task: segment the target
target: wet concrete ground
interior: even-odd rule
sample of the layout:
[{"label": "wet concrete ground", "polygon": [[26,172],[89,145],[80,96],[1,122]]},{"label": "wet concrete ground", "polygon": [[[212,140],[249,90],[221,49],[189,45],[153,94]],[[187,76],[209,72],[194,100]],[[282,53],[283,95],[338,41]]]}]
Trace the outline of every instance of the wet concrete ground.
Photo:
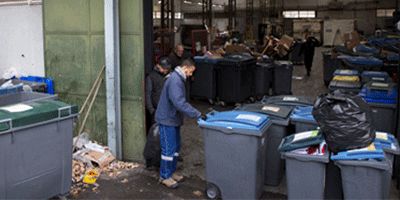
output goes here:
[{"label": "wet concrete ground", "polygon": [[[204,152],[203,134],[200,130],[195,119],[191,119],[185,118],[185,125],[181,127],[182,148],[181,153],[184,161],[178,163],[178,168],[177,172],[187,177],[186,181],[180,184],[179,189],[172,190],[158,183],[159,173],[154,169],[146,169],[143,165],[140,167],[122,174],[119,178],[110,178],[104,175],[99,178],[97,182],[100,184],[98,192],[93,192],[89,189],[75,197],[71,196],[67,198],[90,199],[197,199],[205,198],[204,193],[206,185],[205,159]],[[321,51],[330,49],[324,48],[317,48],[315,54],[313,66],[310,77],[305,76],[306,72],[305,67],[301,65],[294,65],[292,84],[292,93],[295,95],[305,96],[315,98],[319,95],[328,92],[327,88],[324,84],[323,80],[322,57]],[[265,186],[265,192],[261,198],[264,199],[286,199],[287,191],[285,175],[279,186],[274,187],[270,186]],[[231,110],[235,106],[229,105],[224,107],[219,105],[211,105],[205,100],[196,99],[190,102],[193,106],[203,113],[207,113],[212,110],[220,111]],[[395,188],[395,184],[393,180],[391,187],[390,199],[399,199],[399,191]],[[202,194],[198,196],[193,193],[199,190]],[[120,182],[125,178],[129,179],[127,183]]]}]

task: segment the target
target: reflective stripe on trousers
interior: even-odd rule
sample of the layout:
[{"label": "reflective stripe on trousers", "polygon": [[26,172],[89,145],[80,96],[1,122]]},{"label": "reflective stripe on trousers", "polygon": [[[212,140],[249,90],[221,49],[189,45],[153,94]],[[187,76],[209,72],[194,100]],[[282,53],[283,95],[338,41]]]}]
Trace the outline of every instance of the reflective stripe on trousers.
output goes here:
[{"label": "reflective stripe on trousers", "polygon": [[160,136],[161,150],[161,157],[160,172],[161,178],[166,179],[170,178],[172,174],[176,171],[177,167],[177,157],[179,156],[179,152],[181,147],[180,128],[181,127],[175,127],[167,126],[160,124],[159,125]]}]

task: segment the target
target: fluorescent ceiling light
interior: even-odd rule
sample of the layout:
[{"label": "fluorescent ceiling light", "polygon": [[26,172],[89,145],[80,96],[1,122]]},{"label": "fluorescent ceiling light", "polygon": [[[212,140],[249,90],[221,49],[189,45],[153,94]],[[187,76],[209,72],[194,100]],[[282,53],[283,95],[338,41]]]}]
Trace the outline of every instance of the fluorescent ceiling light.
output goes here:
[{"label": "fluorescent ceiling light", "polygon": [[204,4],[199,2],[198,5],[202,5]]},{"label": "fluorescent ceiling light", "polygon": [[188,1],[184,1],[184,3],[188,4],[192,4],[192,2]]}]

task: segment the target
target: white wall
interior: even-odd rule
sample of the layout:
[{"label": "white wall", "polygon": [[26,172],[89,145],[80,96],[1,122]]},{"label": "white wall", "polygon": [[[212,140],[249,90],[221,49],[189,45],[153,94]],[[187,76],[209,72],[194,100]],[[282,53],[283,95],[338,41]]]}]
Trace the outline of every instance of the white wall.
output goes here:
[{"label": "white wall", "polygon": [[17,68],[23,75],[44,76],[43,34],[42,15],[42,5],[21,5],[17,6],[0,6],[0,75],[3,75],[4,71],[11,67]]}]

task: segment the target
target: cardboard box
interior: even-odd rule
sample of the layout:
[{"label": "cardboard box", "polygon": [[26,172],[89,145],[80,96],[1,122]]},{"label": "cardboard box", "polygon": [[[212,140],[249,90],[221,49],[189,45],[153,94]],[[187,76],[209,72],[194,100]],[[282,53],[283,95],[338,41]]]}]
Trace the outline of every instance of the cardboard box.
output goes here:
[{"label": "cardboard box", "polygon": [[284,35],[279,41],[278,45],[286,45],[287,51],[289,50],[292,45],[292,44],[294,40],[293,38],[287,35]]},{"label": "cardboard box", "polygon": [[85,157],[86,157],[93,162],[96,163],[102,168],[108,165],[113,161],[115,160],[115,158],[111,153],[109,150],[105,150],[104,153],[102,153],[98,151],[89,150],[85,155]]},{"label": "cardboard box", "polygon": [[236,52],[240,53],[245,52],[250,52],[250,51],[247,47],[239,45],[232,44],[232,45],[226,47],[226,53],[230,54]]},{"label": "cardboard box", "polygon": [[352,31],[352,32],[345,33],[341,38],[344,44],[348,49],[352,49],[358,45],[360,44],[359,35],[356,31]]},{"label": "cardboard box", "polygon": [[217,49],[216,48],[216,52],[220,54],[225,54],[225,52],[221,47]]}]

